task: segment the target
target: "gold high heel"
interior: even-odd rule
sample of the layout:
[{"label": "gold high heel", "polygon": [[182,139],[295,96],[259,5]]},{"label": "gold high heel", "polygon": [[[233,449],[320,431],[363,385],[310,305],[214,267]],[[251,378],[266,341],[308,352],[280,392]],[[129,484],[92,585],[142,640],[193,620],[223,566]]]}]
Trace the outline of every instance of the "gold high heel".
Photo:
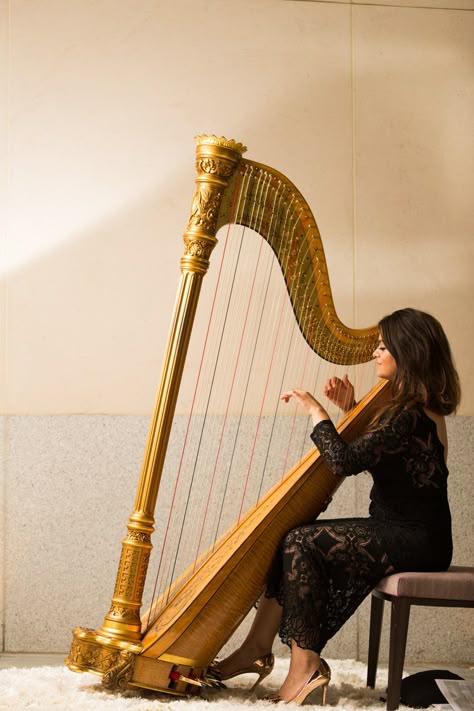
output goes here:
[{"label": "gold high heel", "polygon": [[331,676],[331,672],[329,667],[325,660],[321,658],[320,661],[319,667],[313,674],[299,692],[292,699],[285,701],[278,695],[266,697],[262,700],[267,700],[276,703],[284,702],[285,703],[293,703],[297,705],[302,705],[306,698],[318,688],[321,687],[322,691],[322,700],[321,705],[326,706],[327,690]]},{"label": "gold high heel", "polygon": [[254,673],[258,674],[257,680],[249,691],[253,692],[256,688],[271,672],[274,666],[274,655],[271,653],[258,658],[248,667],[226,675],[221,672],[218,667],[218,662],[214,661],[208,668],[206,674],[206,680],[217,683],[221,688],[226,686],[221,682],[226,681],[240,675],[250,673]]}]

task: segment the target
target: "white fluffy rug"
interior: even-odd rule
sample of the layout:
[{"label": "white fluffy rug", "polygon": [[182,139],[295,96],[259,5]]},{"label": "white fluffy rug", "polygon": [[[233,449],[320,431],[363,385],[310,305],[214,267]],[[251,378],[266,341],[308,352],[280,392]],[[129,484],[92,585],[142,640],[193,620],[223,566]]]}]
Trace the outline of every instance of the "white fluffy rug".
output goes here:
[{"label": "white fluffy rug", "polygon": [[[91,674],[77,674],[64,667],[9,668],[0,671],[0,711],[48,711],[52,709],[59,711],[215,711],[222,709],[226,711],[236,711],[244,706],[251,707],[252,711],[268,711],[276,706],[257,698],[276,691],[286,674],[289,659],[277,659],[273,673],[258,687],[254,696],[247,693],[256,676],[242,676],[230,681],[226,690],[206,692],[206,697],[189,699],[161,696],[146,692],[128,692],[124,695],[103,690],[99,678]],[[385,705],[379,698],[386,685],[386,671],[381,669],[378,673],[376,690],[367,689],[365,685],[366,664],[347,660],[328,660],[332,670],[332,679],[328,689],[327,705],[331,711],[376,710],[383,711]],[[306,705],[319,705],[321,696],[318,691],[306,701]]]}]

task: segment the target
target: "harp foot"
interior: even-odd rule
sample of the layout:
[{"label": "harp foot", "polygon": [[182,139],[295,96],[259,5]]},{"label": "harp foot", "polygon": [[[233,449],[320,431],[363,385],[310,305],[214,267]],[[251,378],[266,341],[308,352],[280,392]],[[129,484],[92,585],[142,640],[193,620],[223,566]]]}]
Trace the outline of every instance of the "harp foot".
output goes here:
[{"label": "harp foot", "polygon": [[95,630],[86,628],[76,628],[73,633],[73,640],[69,654],[65,661],[66,665],[73,671],[80,672],[89,672],[101,676],[106,688],[124,690],[132,676],[136,656],[141,650],[141,646],[120,641],[108,639]]},{"label": "harp foot", "polygon": [[102,683],[104,687],[110,690],[119,690],[124,691],[128,686],[128,684],[132,677],[135,658],[135,655],[126,651],[121,651],[119,656],[120,662],[103,675],[102,679]]}]

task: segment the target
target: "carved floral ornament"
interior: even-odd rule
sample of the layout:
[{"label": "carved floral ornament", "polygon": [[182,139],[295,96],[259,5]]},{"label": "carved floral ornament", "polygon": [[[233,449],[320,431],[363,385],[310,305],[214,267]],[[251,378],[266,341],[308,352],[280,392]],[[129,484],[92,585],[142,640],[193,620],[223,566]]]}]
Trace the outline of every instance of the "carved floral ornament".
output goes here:
[{"label": "carved floral ornament", "polygon": [[193,199],[191,210],[191,214],[189,220],[188,229],[199,227],[204,231],[214,234],[216,227],[219,207],[222,196],[222,192],[206,185],[201,185],[196,188]]},{"label": "carved floral ornament", "polygon": [[196,166],[197,173],[204,173],[208,175],[216,175],[221,178],[229,178],[232,174],[234,170],[234,164],[226,160],[215,159],[208,157],[197,159]]},{"label": "carved floral ornament", "polygon": [[151,542],[151,535],[148,533],[132,530],[127,534],[127,540],[140,542],[147,543]]},{"label": "carved floral ornament", "polygon": [[108,616],[114,618],[135,621],[140,620],[139,610],[135,608],[124,606],[114,605],[111,606],[109,611]]},{"label": "carved floral ornament", "polygon": [[214,146],[229,149],[239,155],[241,155],[247,151],[247,147],[240,142],[238,142],[233,139],[228,139],[223,136],[219,137],[213,134],[200,134],[195,137],[195,139],[197,146]]},{"label": "carved floral ornament", "polygon": [[127,549],[123,551],[120,569],[118,574],[116,594],[120,597],[129,597],[133,600],[137,595],[141,595],[142,590],[138,590],[136,583],[137,576],[142,577],[148,565],[150,554],[150,550],[147,548]]},{"label": "carved floral ornament", "polygon": [[[117,666],[120,660],[121,650],[110,650],[102,647],[95,643],[74,639],[71,648],[68,659],[71,662],[84,669],[96,668],[99,672],[104,673]],[[84,629],[86,633],[94,634],[94,630]]]},{"label": "carved floral ornament", "polygon": [[117,688],[124,690],[127,688],[129,682],[132,677],[135,659],[135,655],[123,649],[119,654],[119,663],[104,674],[102,681],[104,687],[113,690]]},{"label": "carved floral ornament", "polygon": [[209,260],[213,249],[216,244],[208,242],[204,239],[193,239],[186,241],[185,250],[185,256],[192,257],[198,257],[205,260]]}]

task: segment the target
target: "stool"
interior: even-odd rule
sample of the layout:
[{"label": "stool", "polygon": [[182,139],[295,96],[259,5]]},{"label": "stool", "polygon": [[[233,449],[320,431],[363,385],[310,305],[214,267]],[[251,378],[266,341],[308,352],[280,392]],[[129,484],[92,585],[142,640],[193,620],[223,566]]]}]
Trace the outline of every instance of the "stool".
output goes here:
[{"label": "stool", "polygon": [[405,655],[410,609],[412,605],[450,607],[474,607],[474,567],[452,566],[445,572],[409,572],[392,574],[381,580],[372,592],[371,603],[367,685],[374,689],[378,662],[384,603],[385,599],[391,602],[391,615],[388,670],[387,711],[393,711],[399,707],[401,684]]}]

